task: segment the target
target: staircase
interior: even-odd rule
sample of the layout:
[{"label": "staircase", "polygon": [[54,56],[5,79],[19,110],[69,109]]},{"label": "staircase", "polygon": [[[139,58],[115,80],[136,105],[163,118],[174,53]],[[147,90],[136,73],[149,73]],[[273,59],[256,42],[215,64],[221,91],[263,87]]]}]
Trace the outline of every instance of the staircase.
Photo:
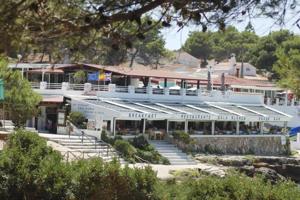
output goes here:
[{"label": "staircase", "polygon": [[60,151],[63,156],[67,161],[71,160],[84,159],[95,157],[99,157],[108,162],[112,160],[114,158],[120,159],[116,152],[111,146],[106,143],[97,140],[93,137],[85,135],[84,136],[78,135],[71,135],[47,134],[39,133],[40,136],[48,140],[56,143],[62,146],[55,148],[56,150]]},{"label": "staircase", "polygon": [[154,146],[154,147],[161,155],[165,157],[169,160],[171,165],[196,165],[197,163],[185,153],[184,153],[174,145],[166,141],[162,140],[158,141],[159,140],[153,140],[148,142],[150,143],[150,144]]}]

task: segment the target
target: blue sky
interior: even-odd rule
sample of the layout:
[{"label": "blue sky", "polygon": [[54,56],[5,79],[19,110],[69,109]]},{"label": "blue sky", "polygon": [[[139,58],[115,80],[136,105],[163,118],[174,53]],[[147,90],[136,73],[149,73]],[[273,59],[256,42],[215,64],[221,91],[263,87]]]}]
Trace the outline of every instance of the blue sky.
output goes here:
[{"label": "blue sky", "polygon": [[[254,19],[251,21],[256,33],[259,35],[266,35],[270,33],[272,31],[280,30],[281,28],[283,29],[287,29],[296,34],[300,34],[300,29],[294,24],[296,20],[300,18],[300,13],[288,13],[286,17],[285,18],[285,24],[284,26],[280,26],[276,25],[272,19],[263,17]],[[201,26],[189,25],[189,26],[184,28],[180,31],[178,33],[178,27],[174,26],[170,28],[165,28],[162,32],[163,35],[166,41],[166,48],[170,50],[176,50],[180,48],[184,43],[188,37],[189,32],[192,31],[197,31],[197,30],[201,31]],[[248,23],[248,21],[246,21],[242,23],[232,23],[231,25],[235,26],[239,31],[243,31],[246,26]]]}]

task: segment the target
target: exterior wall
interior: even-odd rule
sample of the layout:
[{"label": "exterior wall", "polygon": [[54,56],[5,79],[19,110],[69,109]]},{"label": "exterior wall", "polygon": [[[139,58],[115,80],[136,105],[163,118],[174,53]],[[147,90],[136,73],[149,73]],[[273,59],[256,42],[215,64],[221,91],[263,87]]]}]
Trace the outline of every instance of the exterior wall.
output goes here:
[{"label": "exterior wall", "polygon": [[[275,109],[290,115],[292,116],[292,119],[288,122],[287,126],[290,127],[296,127],[300,126],[300,107],[298,106],[294,106],[276,105],[268,105],[268,107]],[[275,125],[282,126],[282,122],[272,122],[271,124]]]},{"label": "exterior wall", "polygon": [[192,143],[187,145],[177,140],[171,139],[177,146],[183,150],[195,152],[199,152],[223,154],[244,154],[267,155],[272,156],[285,155],[289,148],[289,143],[286,139],[286,136],[280,135],[270,136],[272,135],[258,135],[254,136],[254,135],[239,136],[209,136],[195,137]]},{"label": "exterior wall", "polygon": [[97,96],[101,98],[117,98],[132,99],[155,100],[173,102],[206,102],[204,101],[211,102],[225,102],[236,103],[263,104],[263,95],[261,94],[254,94],[236,93],[229,91],[224,94],[223,95],[221,91],[214,91],[209,94],[201,94],[200,92],[199,96],[189,96],[185,95],[186,90],[183,89],[183,95],[171,95],[167,94],[163,95],[158,95],[152,94],[152,87],[147,89],[151,89],[151,93],[138,94],[133,91],[128,93],[123,93],[111,91],[101,91],[97,92]]}]

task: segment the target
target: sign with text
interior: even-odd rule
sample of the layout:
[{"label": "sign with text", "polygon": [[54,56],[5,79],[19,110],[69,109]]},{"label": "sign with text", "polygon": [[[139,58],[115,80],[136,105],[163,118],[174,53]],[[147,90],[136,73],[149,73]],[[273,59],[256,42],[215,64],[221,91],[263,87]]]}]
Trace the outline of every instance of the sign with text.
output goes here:
[{"label": "sign with text", "polygon": [[80,112],[88,119],[95,119],[96,117],[96,115],[102,115],[104,114],[99,107],[97,107],[94,105],[85,102],[72,99],[71,104],[71,110],[74,111]]}]

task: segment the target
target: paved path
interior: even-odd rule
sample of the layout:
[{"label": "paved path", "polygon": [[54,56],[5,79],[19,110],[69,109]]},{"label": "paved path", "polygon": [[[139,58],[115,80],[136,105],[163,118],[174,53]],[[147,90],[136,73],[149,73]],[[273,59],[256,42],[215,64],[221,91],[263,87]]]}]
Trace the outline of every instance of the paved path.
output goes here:
[{"label": "paved path", "polygon": [[[229,168],[225,167],[221,167],[203,163],[197,163],[199,164],[191,165],[157,165],[151,164],[152,169],[157,172],[157,174],[158,178],[162,179],[166,179],[174,177],[170,172],[176,170],[196,169],[198,169],[201,171],[207,172],[207,173],[223,177],[224,175],[225,177],[225,170]],[[136,164],[129,164],[129,167],[136,167],[140,168],[143,167],[148,166],[150,165],[145,164],[138,163]]]}]

